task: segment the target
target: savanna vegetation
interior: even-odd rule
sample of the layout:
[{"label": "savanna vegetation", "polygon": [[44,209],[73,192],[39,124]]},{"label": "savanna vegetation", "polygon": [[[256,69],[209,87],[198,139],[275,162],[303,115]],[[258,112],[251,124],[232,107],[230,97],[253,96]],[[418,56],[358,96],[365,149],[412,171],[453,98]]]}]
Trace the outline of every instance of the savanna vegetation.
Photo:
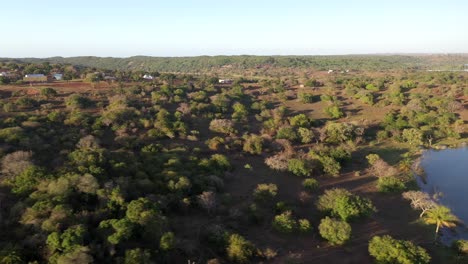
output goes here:
[{"label": "savanna vegetation", "polygon": [[[51,62],[31,61],[2,62],[0,66],[15,73],[0,85],[0,231],[0,263],[366,263],[462,263],[466,261],[467,241],[459,241],[449,248],[438,242],[440,230],[460,224],[449,208],[439,205],[436,198],[417,190],[413,173],[419,170],[416,161],[421,148],[455,144],[466,140],[468,74],[461,72],[429,72],[413,70],[424,64],[426,58],[376,56],[370,57],[303,58],[299,57],[226,57],[187,59],[183,65],[177,58],[163,67],[166,59],[155,60],[155,64],[143,69],[128,68],[128,61],[85,58],[65,59],[55,58]],[[220,85],[218,75],[202,71],[212,64],[220,66],[234,63],[236,71],[250,72],[244,76],[228,75],[234,82]],[[19,76],[28,73],[52,74],[63,73],[64,81],[41,84],[25,84]],[[333,67],[348,68],[363,62],[360,72],[325,73],[319,70]],[[193,71],[198,69],[204,74],[168,73],[164,71]],[[375,71],[375,66],[389,63],[387,70]],[[151,74],[155,79],[142,80],[143,74]],[[293,70],[280,73],[282,66]],[[411,71],[405,61],[414,66]]]}]

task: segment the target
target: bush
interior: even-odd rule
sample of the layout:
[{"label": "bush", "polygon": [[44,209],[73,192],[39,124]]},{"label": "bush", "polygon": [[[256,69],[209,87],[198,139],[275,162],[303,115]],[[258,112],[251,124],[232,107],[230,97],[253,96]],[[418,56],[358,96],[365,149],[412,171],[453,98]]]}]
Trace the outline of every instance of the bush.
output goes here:
[{"label": "bush", "polygon": [[245,141],[243,147],[243,151],[244,151],[251,154],[258,155],[262,153],[263,139],[263,138],[257,135],[252,135],[248,136],[244,136]]},{"label": "bush", "polygon": [[291,126],[298,127],[309,128],[311,125],[311,119],[304,114],[299,114],[289,118],[289,122]]},{"label": "bush", "polygon": [[303,92],[299,92],[298,94],[298,98],[300,102],[305,103],[313,103],[314,99],[313,101],[313,94]]},{"label": "bush", "polygon": [[403,181],[395,177],[391,176],[384,176],[386,177],[381,177],[379,178],[377,183],[377,187],[380,192],[401,192],[405,190],[405,185]]},{"label": "bush", "polygon": [[313,131],[307,128],[299,127],[298,130],[298,132],[301,142],[306,144],[312,142],[313,137],[314,139],[314,135]]},{"label": "bush", "polygon": [[209,127],[209,129],[212,131],[225,134],[230,134],[235,133],[234,127],[234,123],[230,120],[226,119],[214,119],[210,122]]},{"label": "bush", "polygon": [[338,220],[326,217],[321,220],[319,227],[319,232],[322,237],[327,240],[333,245],[341,245],[345,243],[350,238],[351,234],[351,227],[347,222]]},{"label": "bush", "polygon": [[93,102],[88,98],[77,94],[73,94],[66,98],[65,102],[66,106],[72,109],[82,109],[87,108],[93,106]]},{"label": "bush", "polygon": [[294,175],[301,176],[309,176],[311,175],[309,166],[305,160],[297,159],[290,159],[288,162],[288,171],[292,172]]},{"label": "bush", "polygon": [[325,113],[330,116],[330,117],[335,119],[340,118],[344,116],[344,114],[340,108],[336,105],[333,105],[326,107],[324,110]]},{"label": "bush", "polygon": [[278,189],[277,185],[275,184],[258,184],[255,190],[254,191],[254,197],[257,201],[266,202],[270,201],[277,195]]},{"label": "bush", "polygon": [[302,186],[308,191],[313,192],[311,191],[315,191],[319,188],[319,184],[317,180],[312,178],[307,178],[309,179],[305,179],[302,183]]},{"label": "bush", "polygon": [[304,219],[300,219],[298,222],[298,230],[302,233],[309,233],[312,229],[312,227],[309,221],[310,220]]},{"label": "bush", "polygon": [[265,164],[272,169],[280,171],[286,171],[288,168],[288,156],[284,153],[280,153],[273,156],[269,157],[265,159]]},{"label": "bush", "polygon": [[298,137],[296,132],[295,131],[292,127],[286,126],[288,127],[282,127],[279,129],[278,129],[276,137],[278,139],[287,139],[291,141],[295,141]]},{"label": "bush", "polygon": [[48,88],[45,88],[41,89],[40,94],[45,97],[47,98],[51,98],[57,95],[57,91],[55,89],[47,87]]},{"label": "bush", "polygon": [[468,240],[457,240],[452,243],[452,246],[458,253],[463,254],[468,254]]},{"label": "bush", "polygon": [[252,243],[248,241],[244,238],[241,236],[237,234],[233,234],[231,235],[230,235],[228,240],[227,255],[229,259],[230,260],[234,262],[241,263],[247,263],[252,256],[253,256],[255,248]]},{"label": "bush", "polygon": [[275,230],[282,233],[290,233],[294,232],[297,227],[297,221],[293,218],[292,213],[291,211],[286,211],[279,215],[276,215],[273,220],[272,225]]},{"label": "bush", "polygon": [[379,263],[386,263],[405,264],[414,263],[423,264],[430,263],[431,257],[424,248],[414,245],[411,241],[397,240],[390,236],[386,235],[384,236],[375,236],[370,240],[368,249],[370,255],[374,257]]},{"label": "bush", "polygon": [[336,189],[326,190],[324,194],[320,196],[317,205],[318,209],[322,211],[330,212],[332,216],[338,217],[345,221],[353,219],[364,216],[368,216],[376,210],[372,203],[369,199],[360,197],[352,194],[348,191],[344,189],[338,188],[334,188]]},{"label": "bush", "polygon": [[166,232],[161,236],[160,243],[160,249],[164,251],[167,251],[173,248],[175,243],[175,238],[174,233],[170,232]]}]

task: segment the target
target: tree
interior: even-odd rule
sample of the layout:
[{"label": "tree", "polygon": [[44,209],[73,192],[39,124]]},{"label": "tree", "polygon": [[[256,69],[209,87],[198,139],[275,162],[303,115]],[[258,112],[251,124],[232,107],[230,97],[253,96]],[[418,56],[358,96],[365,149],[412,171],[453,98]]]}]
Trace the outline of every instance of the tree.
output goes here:
[{"label": "tree", "polygon": [[252,256],[253,256],[255,248],[253,244],[240,235],[236,234],[231,234],[228,239],[228,245],[227,250],[226,248],[228,258],[232,261],[240,263],[247,263]]},{"label": "tree", "polygon": [[110,219],[102,221],[99,225],[99,227],[104,229],[111,228],[115,231],[112,234],[107,237],[108,242],[114,245],[118,244],[122,241],[127,239],[131,237],[133,233],[134,225],[127,218],[123,218],[121,219]]},{"label": "tree", "polygon": [[351,234],[351,226],[344,221],[334,219],[326,217],[321,220],[319,227],[319,232],[322,237],[327,240],[333,245],[341,245],[345,243],[350,238]]},{"label": "tree", "polygon": [[201,207],[209,212],[211,212],[216,206],[216,195],[214,192],[210,191],[204,191],[202,194],[198,195],[198,202]]},{"label": "tree", "polygon": [[151,255],[149,251],[149,250],[138,248],[134,248],[136,249],[130,249],[125,251],[125,255],[124,264],[147,264],[151,263]]},{"label": "tree", "polygon": [[369,199],[360,197],[352,194],[348,191],[344,189],[338,188],[333,188],[335,189],[326,190],[324,194],[320,196],[317,205],[318,209],[326,212],[330,212],[332,216],[340,217],[341,219],[345,221],[363,216],[367,216],[376,211],[376,210],[372,203]]},{"label": "tree", "polygon": [[62,255],[57,258],[57,264],[75,264],[73,263],[88,264],[93,263],[93,258],[90,254],[89,251],[90,251],[88,247],[79,247],[77,248],[76,248],[72,251]]},{"label": "tree", "polygon": [[410,264],[426,264],[430,263],[431,257],[424,248],[414,245],[411,241],[397,240],[388,235],[384,236],[375,236],[370,240],[368,248],[369,254],[375,258],[378,263]]},{"label": "tree", "polygon": [[402,193],[402,197],[407,200],[411,201],[411,206],[412,208],[417,210],[421,210],[421,214],[418,216],[421,217],[429,210],[434,208],[438,205],[437,204],[427,193],[420,191],[409,191]]},{"label": "tree", "polygon": [[30,151],[18,151],[8,154],[3,157],[1,162],[2,168],[2,174],[7,178],[15,176],[19,174],[25,170],[33,165],[32,158],[32,152]]},{"label": "tree", "polygon": [[140,224],[141,225],[147,225],[151,223],[160,222],[162,221],[158,211],[154,205],[150,200],[146,198],[141,197],[136,200],[130,202],[127,207],[126,216],[131,222]]},{"label": "tree", "polygon": [[436,240],[439,232],[440,227],[449,227],[447,228],[455,227],[458,222],[459,222],[458,218],[451,213],[450,209],[444,206],[440,206],[440,205],[428,210],[425,216],[424,221],[428,224],[434,224],[436,225],[435,236]]},{"label": "tree", "polygon": [[403,130],[402,135],[403,139],[411,145],[414,146],[422,145],[423,143],[423,133],[419,130],[415,128],[411,128],[409,129],[405,129]]}]

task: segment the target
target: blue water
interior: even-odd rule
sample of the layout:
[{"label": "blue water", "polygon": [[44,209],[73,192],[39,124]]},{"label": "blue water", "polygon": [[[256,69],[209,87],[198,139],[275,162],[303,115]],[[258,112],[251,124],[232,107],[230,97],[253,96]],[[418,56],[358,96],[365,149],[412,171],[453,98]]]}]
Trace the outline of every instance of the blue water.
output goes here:
[{"label": "blue water", "polygon": [[421,164],[425,172],[425,177],[424,181],[419,178],[418,183],[422,190],[432,195],[436,193],[442,194],[439,197],[439,203],[450,208],[452,212],[465,224],[455,228],[456,234],[447,230],[443,230],[443,240],[446,242],[458,238],[468,239],[468,229],[465,227],[468,226],[468,147],[463,148],[440,150],[428,150],[424,152],[422,159]]}]

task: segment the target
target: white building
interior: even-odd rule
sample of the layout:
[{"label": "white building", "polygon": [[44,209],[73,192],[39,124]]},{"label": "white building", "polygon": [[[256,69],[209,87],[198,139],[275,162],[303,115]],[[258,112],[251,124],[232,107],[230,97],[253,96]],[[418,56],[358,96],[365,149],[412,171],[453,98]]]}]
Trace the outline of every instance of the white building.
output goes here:
[{"label": "white building", "polygon": [[143,76],[143,79],[149,80],[153,80],[154,78],[152,75],[146,74]]},{"label": "white building", "polygon": [[231,79],[219,79],[218,83],[219,82],[221,84],[229,84],[233,82],[233,80]]}]

